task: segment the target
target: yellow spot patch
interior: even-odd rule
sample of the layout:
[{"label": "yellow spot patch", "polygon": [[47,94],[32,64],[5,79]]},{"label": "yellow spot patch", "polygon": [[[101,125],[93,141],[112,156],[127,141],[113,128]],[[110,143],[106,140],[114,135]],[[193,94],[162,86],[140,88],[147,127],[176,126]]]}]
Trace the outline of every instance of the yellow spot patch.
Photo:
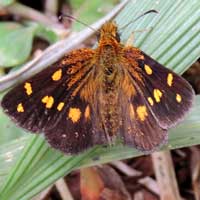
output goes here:
[{"label": "yellow spot patch", "polygon": [[17,106],[17,112],[24,112],[24,109],[22,103],[19,103]]},{"label": "yellow spot patch", "polygon": [[130,111],[130,116],[132,120],[135,119],[135,112],[132,104],[130,104],[129,113]]},{"label": "yellow spot patch", "polygon": [[148,101],[152,107],[154,104],[154,102],[152,98],[150,97],[148,97]]},{"label": "yellow spot patch", "polygon": [[182,100],[182,98],[180,94],[176,94],[176,100],[179,104]]},{"label": "yellow spot patch", "polygon": [[171,73],[169,73],[167,77],[167,83],[171,88],[173,81],[173,74]]},{"label": "yellow spot patch", "polygon": [[42,98],[42,103],[47,103],[49,97],[47,96],[46,96]]},{"label": "yellow spot patch", "polygon": [[144,121],[148,115],[146,108],[146,106],[138,106],[136,110],[138,116],[141,121]]},{"label": "yellow spot patch", "polygon": [[90,117],[90,108],[91,107],[87,106],[84,113],[84,117],[87,119],[91,118]]},{"label": "yellow spot patch", "polygon": [[147,74],[150,75],[152,74],[152,70],[151,67],[145,64],[144,68]]},{"label": "yellow spot patch", "polygon": [[57,81],[61,79],[62,75],[62,70],[60,69],[58,70],[57,71],[53,73],[52,78],[53,81]]},{"label": "yellow spot patch", "polygon": [[27,81],[24,85],[25,91],[26,89],[26,94],[29,95],[33,94],[32,93],[32,87],[30,83],[28,82]]},{"label": "yellow spot patch", "polygon": [[161,101],[160,100],[162,96],[162,92],[158,89],[154,89],[153,94],[155,99],[157,103]]},{"label": "yellow spot patch", "polygon": [[46,96],[44,97],[43,97],[41,101],[42,101],[42,103],[46,104],[46,106],[45,104],[46,108],[52,108],[54,102],[54,98],[51,96]]},{"label": "yellow spot patch", "polygon": [[70,118],[71,119],[73,123],[74,123],[78,122],[81,116],[81,112],[79,108],[71,108],[69,109],[68,118]]},{"label": "yellow spot patch", "polygon": [[64,102],[60,102],[57,107],[57,110],[60,111],[62,110],[64,106]]}]

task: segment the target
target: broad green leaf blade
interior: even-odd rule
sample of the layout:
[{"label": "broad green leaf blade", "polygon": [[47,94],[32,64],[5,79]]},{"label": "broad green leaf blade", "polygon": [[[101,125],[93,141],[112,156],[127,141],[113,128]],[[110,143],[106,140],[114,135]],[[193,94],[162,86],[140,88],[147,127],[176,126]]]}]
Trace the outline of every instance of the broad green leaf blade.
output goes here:
[{"label": "broad green leaf blade", "polygon": [[25,134],[27,135],[25,136],[15,140],[12,140],[8,143],[0,146],[0,188],[5,178],[8,174],[11,168],[15,163],[17,159],[18,159],[21,154],[23,149],[24,149],[25,144],[30,140],[30,135]]},{"label": "broad green leaf blade", "polygon": [[0,37],[2,37],[7,34],[14,30],[22,28],[22,25],[19,24],[14,22],[1,22],[0,25]]},{"label": "broad green leaf blade", "polygon": [[0,66],[7,67],[15,66],[21,64],[27,59],[30,54],[32,48],[32,44],[33,38],[36,28],[36,26],[31,26],[33,27],[26,27],[16,28],[16,29],[9,32],[4,29],[1,29],[0,32],[1,37],[0,38]]},{"label": "broad green leaf blade", "polygon": [[45,40],[51,44],[52,44],[58,41],[59,39],[59,37],[53,29],[53,27],[47,26],[38,22],[29,21],[25,21],[24,24],[25,26],[30,27],[35,27],[35,33],[34,31],[35,35],[33,36],[36,36]]},{"label": "broad green leaf blade", "polygon": [[47,41],[51,44],[56,43],[54,42],[58,41],[59,38],[57,34],[56,36],[56,33],[47,26],[45,26],[41,24],[37,24],[38,28],[37,27],[36,35],[41,38],[42,38]]},{"label": "broad green leaf blade", "polygon": [[[135,45],[142,48],[146,52],[168,67],[180,73],[186,70],[198,57],[200,53],[200,38],[199,32],[194,34],[191,28],[199,26],[200,17],[197,13],[200,2],[196,0],[192,3],[187,1],[179,1],[173,0],[161,1],[153,0],[151,1],[145,0],[139,1],[131,1],[117,19],[118,24],[122,27],[125,24],[135,18],[144,11],[151,9],[156,9],[160,12],[159,16],[152,15],[148,15],[128,27],[123,32],[122,38],[124,42],[133,30],[145,29],[153,27],[150,31],[141,33],[136,33],[136,38]],[[71,157],[65,156],[47,147],[47,145],[41,137],[33,136],[29,143],[26,147],[17,163],[8,176],[0,192],[0,199],[7,200],[11,199],[22,200],[30,199],[30,198],[62,176],[70,172],[72,169],[81,167],[81,165],[91,165],[99,162],[90,160],[98,158],[100,163],[112,160],[119,159],[141,155],[142,154],[133,149],[117,146],[114,148],[109,148],[105,149],[98,147],[78,156]],[[170,140],[168,147],[172,148],[176,147],[192,145],[200,143],[200,137],[199,133],[200,127],[200,99],[198,96],[197,103],[189,117],[186,121],[171,131]],[[170,51],[175,51],[172,56]],[[173,18],[169,18],[172,14]]]},{"label": "broad green leaf blade", "polygon": [[2,108],[0,111],[0,128],[1,126],[0,133],[0,147],[3,143],[4,144],[14,139],[19,138],[24,135],[24,133],[26,132],[21,129],[17,127],[16,126],[14,123],[11,123],[10,118],[3,113]]},{"label": "broad green leaf blade", "polygon": [[46,27],[41,24],[29,22],[26,23],[27,27],[25,27],[19,24],[11,22],[1,22],[0,25],[0,67],[10,67],[18,65],[19,65],[25,62],[30,54],[32,48],[32,44],[33,38],[35,35],[47,41],[51,44],[56,42],[59,39],[55,32],[48,27]]}]

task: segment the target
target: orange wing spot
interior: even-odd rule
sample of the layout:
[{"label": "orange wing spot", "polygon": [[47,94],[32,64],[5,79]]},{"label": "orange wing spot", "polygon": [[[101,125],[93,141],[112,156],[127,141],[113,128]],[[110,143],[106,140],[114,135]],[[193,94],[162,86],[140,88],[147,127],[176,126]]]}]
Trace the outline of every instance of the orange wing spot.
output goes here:
[{"label": "orange wing spot", "polygon": [[32,93],[32,88],[31,83],[27,82],[24,84],[25,91],[26,89],[26,94],[29,95],[33,94]]},{"label": "orange wing spot", "polygon": [[84,113],[84,116],[86,119],[90,119],[90,108],[91,107],[87,106]]},{"label": "orange wing spot", "polygon": [[153,73],[153,72],[150,66],[145,64],[144,68],[147,74],[150,75]]},{"label": "orange wing spot", "polygon": [[62,110],[64,106],[64,102],[60,102],[57,107],[57,110],[60,111]]},{"label": "orange wing spot", "polygon": [[171,73],[169,73],[167,77],[167,83],[171,88],[173,81],[173,74]]},{"label": "orange wing spot", "polygon": [[22,104],[23,103],[19,103],[17,106],[17,112],[24,112],[24,108]]},{"label": "orange wing spot", "polygon": [[135,112],[132,104],[130,104],[130,106],[129,110],[131,119],[134,120],[135,118]]},{"label": "orange wing spot", "polygon": [[73,123],[74,123],[78,122],[81,116],[81,112],[79,108],[71,108],[69,109],[68,118],[70,118],[71,119]]},{"label": "orange wing spot", "polygon": [[152,107],[154,104],[154,102],[152,98],[150,97],[148,97],[148,101]]},{"label": "orange wing spot", "polygon": [[53,73],[52,78],[53,81],[57,81],[61,79],[62,75],[62,70],[60,69],[58,70],[57,71]]},{"label": "orange wing spot", "polygon": [[179,104],[182,100],[182,98],[180,94],[176,94],[176,100]]},{"label": "orange wing spot", "polygon": [[148,115],[146,108],[146,106],[138,106],[136,110],[138,116],[141,121],[144,121]]},{"label": "orange wing spot", "polygon": [[158,89],[154,89],[153,94],[155,99],[157,103],[161,101],[160,100],[162,96],[162,92]]},{"label": "orange wing spot", "polygon": [[54,98],[51,96],[47,96],[43,97],[41,101],[42,101],[42,103],[46,104],[46,106],[45,104],[46,108],[52,108],[52,107],[54,103]]}]

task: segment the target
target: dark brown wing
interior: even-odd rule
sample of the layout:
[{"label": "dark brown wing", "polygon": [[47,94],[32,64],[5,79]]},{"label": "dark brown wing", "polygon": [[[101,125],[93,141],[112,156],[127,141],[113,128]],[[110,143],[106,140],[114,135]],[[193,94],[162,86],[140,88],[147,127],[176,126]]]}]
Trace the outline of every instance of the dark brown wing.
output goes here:
[{"label": "dark brown wing", "polygon": [[[172,127],[182,120],[191,107],[194,97],[194,92],[192,88],[188,82],[180,76],[168,69],[163,66],[141,51],[144,58],[137,61],[139,65],[136,69],[138,76],[142,77],[142,81],[136,81],[137,86],[139,87],[144,97],[157,121],[161,127],[166,128]],[[131,57],[127,55],[128,60],[131,64],[133,62]],[[131,77],[136,80],[135,76],[136,75],[130,72]],[[130,48],[128,52],[130,55]]]},{"label": "dark brown wing", "polygon": [[144,152],[148,153],[153,151],[157,149],[162,145],[166,143],[168,139],[167,129],[162,128],[158,123],[148,105],[145,98],[139,88],[135,85],[134,86],[135,94],[128,99],[124,93],[123,95],[123,89],[122,93],[120,101],[121,101],[122,109],[122,122],[120,133],[122,140],[126,145],[134,147]]},{"label": "dark brown wing", "polygon": [[165,68],[160,64],[142,52],[140,52],[140,56],[138,56],[135,48],[128,47],[125,51],[124,55],[127,64],[124,67],[128,77],[134,88],[129,87],[129,94],[131,94],[127,102],[127,96],[125,90],[128,90],[122,87],[122,91],[124,92],[124,97],[121,103],[123,106],[123,124],[121,133],[125,143],[131,146],[134,146],[140,150],[149,152],[155,149],[167,141],[167,130],[181,120],[190,109],[193,99],[194,93],[190,85],[181,77],[170,70]]},{"label": "dark brown wing", "polygon": [[56,125],[49,129],[44,131],[45,137],[51,146],[64,152],[68,154],[76,154],[84,151],[93,146],[97,144],[108,144],[103,132],[99,129],[96,129],[93,123],[94,123],[96,116],[94,116],[93,109],[89,103],[80,98],[79,94],[69,103],[69,107],[62,113],[63,115],[59,119]]},{"label": "dark brown wing", "polygon": [[[16,124],[34,133],[44,133],[47,140],[52,146],[66,153],[76,153],[82,151],[95,144],[94,135],[94,131],[92,127],[92,109],[86,99],[80,98],[80,90],[87,82],[93,67],[92,60],[94,55],[94,51],[89,49],[80,49],[71,52],[58,62],[37,74],[31,78],[9,91],[4,97],[1,104],[6,114],[10,116]],[[101,143],[101,138],[96,139],[96,143]]]},{"label": "dark brown wing", "polygon": [[[71,101],[75,95],[74,91],[75,92],[84,82],[92,67],[90,64],[93,55],[93,51],[89,49],[79,49],[81,50],[76,50],[67,55],[60,61],[51,66],[37,74],[28,80],[20,84],[16,87],[9,91],[4,97],[1,104],[6,114],[7,114],[20,126],[32,132],[43,131],[52,128],[62,116],[62,113],[67,110],[70,105]],[[61,111],[56,107],[63,101],[64,105]],[[47,95],[49,99],[49,103],[45,102],[45,98]],[[46,101],[48,100],[46,97]]]}]

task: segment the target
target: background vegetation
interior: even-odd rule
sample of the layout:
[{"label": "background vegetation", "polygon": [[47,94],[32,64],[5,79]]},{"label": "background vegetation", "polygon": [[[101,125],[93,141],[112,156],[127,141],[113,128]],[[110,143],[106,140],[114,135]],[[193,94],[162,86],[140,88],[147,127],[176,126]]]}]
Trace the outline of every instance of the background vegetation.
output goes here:
[{"label": "background vegetation", "polygon": [[[6,90],[18,82],[27,78],[43,68],[54,62],[63,55],[66,50],[68,50],[93,34],[79,23],[72,23],[65,19],[63,24],[56,19],[59,12],[73,12],[72,15],[80,19],[84,22],[88,24],[92,23],[112,10],[116,5],[116,1],[112,0],[104,2],[97,0],[93,1],[81,0],[70,1],[70,6],[63,6],[59,11],[58,1],[52,1],[56,5],[44,4],[43,9],[37,10],[37,3],[35,3],[36,8],[31,8],[31,5],[26,5],[22,2],[9,0],[0,0],[0,71],[1,75],[0,80],[0,89],[2,92],[1,97],[5,94]],[[15,199],[18,200],[24,200],[29,199],[37,194],[60,178],[74,170],[87,166],[92,166],[117,160],[139,156],[142,153],[126,147],[118,146],[110,148],[96,147],[84,153],[77,156],[66,156],[50,148],[41,136],[30,135],[15,126],[0,110],[0,199],[5,200]],[[126,41],[133,30],[149,29],[149,31],[135,34],[135,45],[167,67],[180,74],[184,72],[199,58],[200,50],[200,17],[199,13],[200,3],[198,0],[190,1],[163,0],[157,1],[140,0],[142,1],[130,1],[115,19],[120,27],[132,20],[144,12],[151,9],[155,9],[159,11],[159,15],[146,15],[140,20],[129,25],[123,32],[121,36],[122,41]],[[183,122],[175,128],[170,130],[169,144],[163,148],[166,150],[195,145],[200,143],[200,98],[197,94],[194,106],[191,112]],[[95,28],[101,25],[103,21],[97,21],[94,25]],[[83,45],[94,44],[93,39]]]}]

